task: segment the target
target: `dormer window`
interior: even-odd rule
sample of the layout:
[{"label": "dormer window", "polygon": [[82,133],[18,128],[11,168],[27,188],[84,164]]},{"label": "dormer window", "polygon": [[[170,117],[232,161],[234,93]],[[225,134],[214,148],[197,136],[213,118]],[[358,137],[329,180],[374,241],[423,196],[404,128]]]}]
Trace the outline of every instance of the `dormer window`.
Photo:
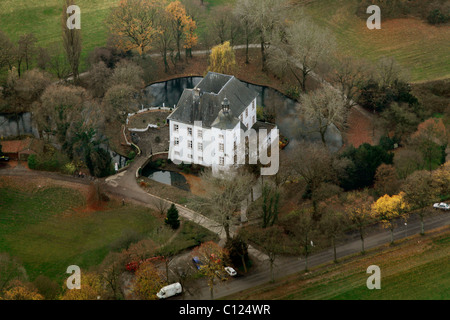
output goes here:
[{"label": "dormer window", "polygon": [[225,97],[222,103],[222,109],[224,113],[228,113],[229,112],[230,106],[229,100]]}]

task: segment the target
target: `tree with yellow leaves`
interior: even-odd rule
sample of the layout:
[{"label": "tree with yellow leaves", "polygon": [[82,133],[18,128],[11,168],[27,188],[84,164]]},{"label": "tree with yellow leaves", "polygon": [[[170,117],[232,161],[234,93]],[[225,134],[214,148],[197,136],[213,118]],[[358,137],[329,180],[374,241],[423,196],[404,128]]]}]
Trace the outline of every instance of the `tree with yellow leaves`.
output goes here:
[{"label": "tree with yellow leaves", "polygon": [[109,17],[109,21],[111,33],[117,35],[119,40],[118,47],[126,51],[136,49],[141,56],[150,46],[151,46],[158,34],[162,32],[156,21],[161,8],[165,1],[155,0],[121,0],[116,8],[113,9]]},{"label": "tree with yellow leaves", "polygon": [[136,278],[134,292],[140,299],[145,300],[154,300],[158,299],[156,295],[163,286],[167,285],[166,280],[162,274],[154,265],[151,261],[146,261],[141,264],[136,272]]},{"label": "tree with yellow leaves", "polygon": [[401,192],[397,195],[389,196],[390,195],[385,195],[381,197],[371,206],[372,212],[372,217],[377,220],[381,221],[385,228],[389,228],[391,235],[391,244],[394,244],[393,232],[395,228],[395,220],[401,217],[406,218],[406,214],[409,209],[409,204],[405,201],[405,192]]},{"label": "tree with yellow leaves", "polygon": [[208,281],[208,285],[210,289],[211,299],[212,301],[213,297],[214,281],[217,276],[223,274],[224,268],[224,261],[228,256],[228,252],[217,244],[211,241],[204,243],[197,247],[192,251],[192,256],[198,258],[200,262],[199,267],[199,272],[207,277]]},{"label": "tree with yellow leaves", "polygon": [[230,45],[230,41],[225,41],[222,45],[218,45],[212,48],[209,60],[210,60],[208,71],[226,74],[232,74],[236,67],[236,63],[235,54],[233,49]]},{"label": "tree with yellow leaves", "polygon": [[186,10],[183,4],[179,1],[175,1],[170,3],[169,3],[165,9],[166,13],[169,15],[171,23],[172,32],[175,39],[176,46],[177,48],[176,59],[179,60],[181,59],[181,47],[183,38],[186,34],[186,29],[194,27],[196,25],[192,25],[192,19],[187,15]]},{"label": "tree with yellow leaves", "polygon": [[0,300],[44,300],[44,297],[38,293],[36,289],[31,286],[31,284],[26,284],[22,282],[18,281],[14,281],[10,286],[10,288],[4,292],[3,297],[0,297]]},{"label": "tree with yellow leaves", "polygon": [[87,273],[82,273],[81,280],[81,289],[67,289],[65,282],[64,284],[65,292],[61,298],[61,300],[100,300],[104,292],[100,276],[95,273],[89,272]]},{"label": "tree with yellow leaves", "polygon": [[186,51],[186,60],[188,56],[192,58],[192,47],[194,47],[198,42],[198,37],[195,32],[197,28],[196,22],[191,18],[189,18],[186,25],[184,30],[185,34],[185,38],[184,47]]}]

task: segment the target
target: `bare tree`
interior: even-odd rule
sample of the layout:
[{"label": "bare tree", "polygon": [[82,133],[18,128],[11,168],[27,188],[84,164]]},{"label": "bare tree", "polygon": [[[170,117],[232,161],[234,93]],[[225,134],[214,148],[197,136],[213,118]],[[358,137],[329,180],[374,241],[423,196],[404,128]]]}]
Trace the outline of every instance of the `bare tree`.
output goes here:
[{"label": "bare tree", "polygon": [[426,171],[416,171],[406,178],[403,185],[402,184],[402,189],[405,193],[405,200],[411,205],[413,210],[417,210],[417,213],[420,218],[421,224],[421,230],[420,234],[423,235],[425,234],[424,225],[424,218],[432,212],[431,204],[439,199],[438,192],[439,191],[435,184],[431,175]]},{"label": "bare tree", "polygon": [[271,34],[277,30],[284,20],[285,14],[286,16],[287,1],[283,0],[249,0],[247,1],[238,1],[235,10],[239,10],[241,12],[241,16],[248,20],[252,30],[254,30],[259,40],[261,47],[262,71],[267,72],[267,51],[271,46]]},{"label": "bare tree", "polygon": [[408,77],[407,73],[398,63],[393,57],[381,57],[377,64],[376,72],[379,83],[381,87],[385,87],[390,86],[394,84],[399,81],[406,81]]},{"label": "bare tree", "polygon": [[108,68],[104,62],[100,61],[92,66],[89,72],[89,76],[87,79],[88,88],[92,93],[94,97],[100,98],[104,96],[108,88],[109,82],[112,72],[112,70]]},{"label": "bare tree", "polygon": [[26,70],[29,70],[31,61],[37,52],[36,47],[37,40],[36,36],[32,33],[27,33],[29,34],[22,35],[19,40],[18,42],[18,46],[19,54],[23,57],[25,64]]},{"label": "bare tree", "polygon": [[248,196],[255,181],[254,176],[241,168],[237,173],[226,176],[215,176],[210,169],[205,171],[201,174],[202,185],[206,193],[203,197],[196,197],[192,203],[195,208],[209,215],[218,222],[220,226],[224,229],[226,235],[227,241],[231,239],[231,226],[237,215],[236,213],[241,209],[241,204]]},{"label": "bare tree", "polygon": [[349,162],[345,159],[336,159],[324,146],[306,142],[303,142],[294,150],[289,153],[286,165],[292,169],[292,175],[299,177],[305,181],[307,185],[307,188],[313,201],[314,212],[317,217],[317,204],[319,198],[315,195],[324,182],[328,182],[337,181],[337,177],[343,174],[343,170]]},{"label": "bare tree", "polygon": [[364,254],[365,250],[364,243],[366,231],[366,227],[372,223],[373,221],[371,214],[371,205],[373,202],[373,198],[369,194],[367,189],[360,192],[354,191],[348,194],[346,200],[347,203],[346,216],[351,226],[355,227],[359,231],[361,242],[361,253]]},{"label": "bare tree", "polygon": [[[47,59],[47,65],[46,69],[47,69],[54,74],[60,79],[66,78],[70,73],[70,66],[68,62],[67,57],[64,53],[63,47],[58,43],[54,43],[49,46],[48,50],[44,49],[43,54],[43,58]],[[48,57],[45,56],[48,54]]]},{"label": "bare tree", "polygon": [[161,198],[159,198],[155,200],[155,205],[157,209],[157,210],[160,214],[162,216],[166,215],[167,211],[169,207],[169,203],[163,199]]},{"label": "bare tree", "polygon": [[360,91],[360,87],[366,80],[370,72],[367,64],[364,62],[348,56],[340,56],[335,60],[334,71],[332,75],[332,80],[339,88],[345,101],[346,108],[350,109],[352,107],[356,105]]},{"label": "bare tree", "polygon": [[73,0],[65,0],[65,3],[63,7],[62,20],[61,22],[63,43],[67,58],[70,65],[74,81],[78,81],[79,75],[79,66],[80,62],[82,45],[81,36],[81,30],[76,28],[70,29],[67,26],[67,20],[69,16],[67,12],[68,7],[75,4]]},{"label": "bare tree", "polygon": [[12,68],[14,57],[15,52],[14,51],[14,45],[6,34],[0,30],[0,70],[5,67]]},{"label": "bare tree", "polygon": [[234,9],[233,13],[235,16],[241,27],[242,33],[243,31],[246,47],[246,59],[245,63],[248,64],[249,62],[249,45],[254,35],[254,31],[251,24],[250,16],[245,13],[250,12],[251,8],[251,0],[238,0]]},{"label": "bare tree", "polygon": [[272,44],[269,50],[269,65],[271,69],[281,77],[291,74],[298,82],[304,93],[306,90],[306,82],[307,78],[318,66],[322,62],[334,52],[335,46],[335,41],[333,35],[327,31],[315,25],[313,21],[305,16],[302,16],[292,23],[282,32],[273,32],[271,40]]},{"label": "bare tree", "polygon": [[274,282],[274,268],[276,260],[281,253],[283,253],[286,238],[285,234],[280,226],[275,225],[268,228],[264,229],[257,228],[257,229],[252,228],[243,232],[240,230],[240,234],[245,241],[251,240],[261,251],[267,255],[271,274],[271,281]]},{"label": "bare tree", "polygon": [[324,146],[326,145],[325,135],[329,127],[334,124],[338,127],[342,126],[345,122],[348,113],[348,109],[346,109],[344,100],[342,98],[341,94],[335,89],[328,87],[324,87],[324,88],[301,96],[301,106],[299,109],[299,114],[304,117],[305,121],[311,124],[313,128],[311,132],[316,132],[320,134],[321,139]]},{"label": "bare tree", "polygon": [[320,227],[324,233],[331,242],[333,248],[334,256],[334,262],[336,263],[338,262],[337,257],[336,242],[338,237],[342,235],[344,230],[345,224],[344,214],[339,210],[333,209],[333,203],[328,202],[324,209],[324,213],[322,216],[320,223]]}]

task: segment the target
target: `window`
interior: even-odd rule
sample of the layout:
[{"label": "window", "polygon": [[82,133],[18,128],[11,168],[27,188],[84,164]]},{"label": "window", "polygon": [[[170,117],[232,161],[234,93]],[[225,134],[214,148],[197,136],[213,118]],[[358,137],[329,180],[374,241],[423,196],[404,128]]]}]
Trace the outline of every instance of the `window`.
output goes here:
[{"label": "window", "polygon": [[180,152],[176,151],[174,153],[175,156],[180,156]]},{"label": "window", "polygon": [[191,149],[193,148],[193,144],[191,140],[188,140],[188,148]]},{"label": "window", "polygon": [[248,117],[248,107],[245,111],[245,117]]},{"label": "window", "polygon": [[219,137],[219,139],[223,140],[224,139],[224,135],[222,134],[220,134]]},{"label": "window", "polygon": [[188,132],[188,135],[191,136],[192,136],[192,128],[187,128]]},{"label": "window", "polygon": [[241,113],[240,118],[240,119],[243,123],[243,115]]},{"label": "window", "polygon": [[256,103],[254,99],[252,106],[252,109],[255,110],[255,107]]},{"label": "window", "polygon": [[177,146],[179,145],[179,138],[174,138],[174,145]]},{"label": "window", "polygon": [[178,132],[179,128],[178,124],[174,124],[173,128],[174,130],[174,132]]},{"label": "window", "polygon": [[221,143],[219,145],[219,150],[220,152],[224,152],[224,145],[225,144]]},{"label": "window", "polygon": [[198,130],[198,138],[202,138],[203,137],[202,132],[202,130]]},{"label": "window", "polygon": [[219,159],[221,167],[222,166],[224,166],[224,159],[225,161],[224,157],[220,157]]},{"label": "window", "polygon": [[188,154],[188,158],[192,159],[193,158],[192,154]]},{"label": "window", "polygon": [[199,156],[198,159],[199,163],[202,163],[203,161],[203,157]]},{"label": "window", "polygon": [[253,118],[253,123],[256,123],[256,120],[254,115]]},{"label": "window", "polygon": [[203,143],[198,143],[198,149],[199,151],[203,151]]}]

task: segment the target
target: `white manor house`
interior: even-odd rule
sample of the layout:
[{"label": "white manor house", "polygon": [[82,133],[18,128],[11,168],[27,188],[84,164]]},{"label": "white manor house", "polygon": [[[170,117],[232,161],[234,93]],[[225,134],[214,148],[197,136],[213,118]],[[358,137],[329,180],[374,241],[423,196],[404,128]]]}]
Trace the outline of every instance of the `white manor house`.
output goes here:
[{"label": "white manor house", "polygon": [[[278,130],[275,125],[257,121],[257,109],[256,102],[257,94],[233,76],[209,72],[195,88],[184,90],[175,109],[167,118],[170,128],[170,135],[169,158],[175,163],[193,163],[212,168],[214,173],[226,171],[231,168],[245,163],[250,159],[249,154],[257,154],[261,163],[266,164],[273,163],[273,157],[277,156],[275,160],[278,164]],[[267,156],[267,150],[270,145],[276,151]],[[258,142],[248,137],[258,137]],[[254,161],[250,160],[251,165]]]}]

